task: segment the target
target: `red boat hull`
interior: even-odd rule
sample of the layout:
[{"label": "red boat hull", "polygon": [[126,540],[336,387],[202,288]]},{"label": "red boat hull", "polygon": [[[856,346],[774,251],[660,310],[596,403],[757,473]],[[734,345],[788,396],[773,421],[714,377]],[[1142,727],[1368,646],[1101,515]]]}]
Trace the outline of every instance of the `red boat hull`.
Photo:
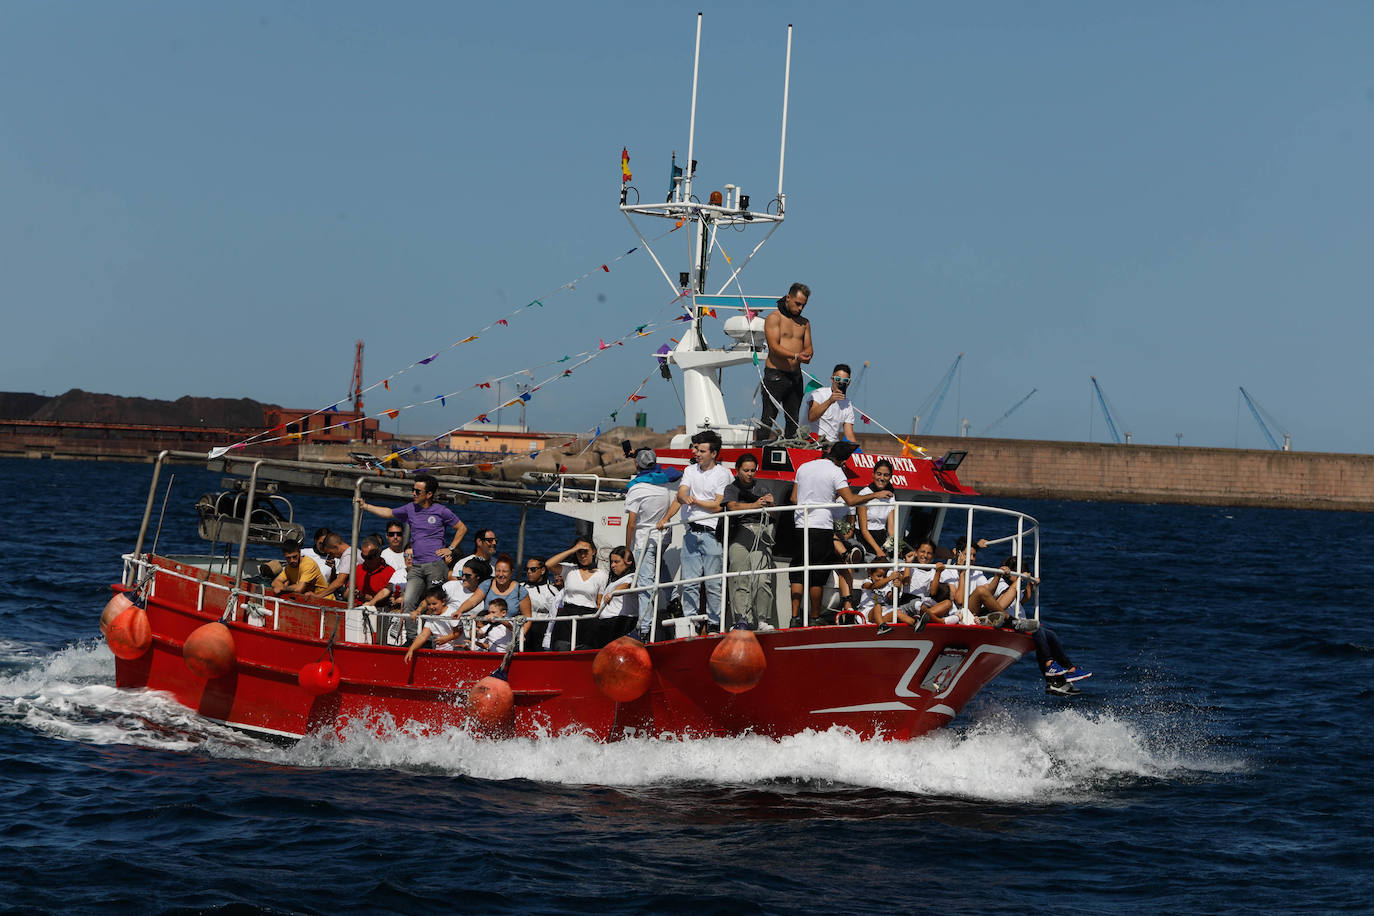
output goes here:
[{"label": "red boat hull", "polygon": [[[507,674],[515,699],[508,732],[529,737],[577,730],[608,740],[628,733],[710,737],[754,733],[777,737],[841,725],[865,737],[909,738],[947,724],[982,687],[1033,646],[1026,634],[980,627],[930,625],[918,633],[901,626],[879,637],[873,625],[796,628],[758,633],[767,668],[757,686],[742,693],[729,693],[714,681],[708,661],[723,636],[679,639],[647,646],[653,669],[649,690],[637,700],[619,704],[600,692],[591,672],[595,651],[516,654]],[[421,650],[408,665],[400,648],[336,642],[331,652],[342,679],[337,691],[314,697],[298,684],[299,670],[329,655],[328,641],[320,637],[320,610],[282,605],[275,628],[244,623],[241,608],[226,622],[234,639],[234,669],[220,677],[204,679],[188,669],[181,650],[193,630],[222,616],[227,580],[158,558],[159,571],[145,605],[153,637],[149,650],[135,660],[116,659],[117,685],[162,690],[205,717],[250,730],[284,736],[342,730],[359,721],[376,732],[400,726],[430,730],[465,724],[467,691],[501,663],[498,653]],[[324,633],[333,628],[342,611],[324,610]]]}]

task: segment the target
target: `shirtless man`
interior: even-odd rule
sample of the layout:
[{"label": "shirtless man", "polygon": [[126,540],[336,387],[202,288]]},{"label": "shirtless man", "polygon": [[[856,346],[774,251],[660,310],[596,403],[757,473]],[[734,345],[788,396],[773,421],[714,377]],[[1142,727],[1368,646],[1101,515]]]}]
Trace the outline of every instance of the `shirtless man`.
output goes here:
[{"label": "shirtless man", "polygon": [[778,300],[778,308],[765,319],[765,333],[768,350],[763,377],[763,409],[758,435],[759,444],[769,441],[777,434],[774,425],[780,404],[784,415],[785,438],[793,438],[797,433],[798,419],[804,396],[802,365],[810,362],[814,354],[809,320],[801,316],[811,291],[805,284],[793,283],[785,297]]}]

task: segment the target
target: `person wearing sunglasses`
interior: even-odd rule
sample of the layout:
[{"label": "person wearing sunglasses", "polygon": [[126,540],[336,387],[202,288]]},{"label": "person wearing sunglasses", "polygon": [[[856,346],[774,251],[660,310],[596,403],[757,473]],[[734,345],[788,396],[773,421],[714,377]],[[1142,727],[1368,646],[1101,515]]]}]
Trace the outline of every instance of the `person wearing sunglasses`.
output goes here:
[{"label": "person wearing sunglasses", "polygon": [[851,370],[847,364],[840,363],[833,368],[830,388],[820,388],[812,392],[808,405],[807,417],[813,434],[820,439],[831,442],[842,441],[856,441],[853,425],[855,413],[853,407],[846,394],[851,380]]},{"label": "person wearing sunglasses", "polygon": [[[607,571],[599,567],[595,545],[590,540],[579,538],[570,548],[549,558],[546,565],[550,572],[561,565],[564,569],[564,588],[557,614],[559,618],[599,614],[599,598],[609,581]],[[555,651],[570,651],[573,647],[571,622],[560,622],[551,627],[550,650]],[[579,621],[577,637],[578,649],[589,645],[590,620]]]},{"label": "person wearing sunglasses", "polygon": [[535,621],[527,632],[525,650],[530,651],[541,649],[547,651],[551,646],[552,626],[542,621],[550,620],[556,616],[562,590],[551,582],[543,556],[532,556],[525,563],[526,589],[530,602],[531,616]]},{"label": "person wearing sunglasses", "polygon": [[455,579],[469,560],[480,560],[489,565],[494,565],[499,539],[495,531],[489,528],[478,530],[475,535],[473,553],[457,559],[452,564]]},{"label": "person wearing sunglasses", "polygon": [[[449,564],[468,528],[451,509],[434,502],[438,489],[438,480],[430,475],[418,475],[414,482],[412,503],[393,508],[370,505],[360,496],[356,500],[359,507],[373,515],[386,519],[395,519],[409,525],[411,535],[412,563],[407,574],[403,607],[407,614],[406,637],[413,640],[418,629],[414,613],[427,589],[432,585],[441,584],[449,578]],[[445,535],[448,529],[453,529],[452,538],[445,547]]]}]

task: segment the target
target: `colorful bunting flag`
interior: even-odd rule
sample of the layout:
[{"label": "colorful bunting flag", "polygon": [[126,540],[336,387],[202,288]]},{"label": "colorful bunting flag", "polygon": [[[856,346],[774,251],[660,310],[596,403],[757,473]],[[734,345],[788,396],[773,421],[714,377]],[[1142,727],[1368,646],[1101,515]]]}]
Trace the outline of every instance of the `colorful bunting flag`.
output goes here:
[{"label": "colorful bunting flag", "polygon": [[491,389],[491,382],[482,382],[475,385],[480,389]]},{"label": "colorful bunting flag", "polygon": [[607,264],[603,264],[602,263],[601,268],[604,272],[609,273],[609,268]]},{"label": "colorful bunting flag", "polygon": [[627,148],[622,148],[622,184],[628,183],[632,178],[632,174],[629,167],[630,159]]},{"label": "colorful bunting flag", "polygon": [[417,362],[422,365],[426,365],[432,362],[440,354],[436,353],[426,358],[422,359]]},{"label": "colorful bunting flag", "polygon": [[462,344],[474,341],[478,339],[478,335],[472,335],[460,341],[457,343]]},{"label": "colorful bunting flag", "polygon": [[400,410],[398,409],[391,409],[384,412],[392,419],[395,419],[399,416]]},{"label": "colorful bunting flag", "polygon": [[636,394],[632,394],[629,399],[632,402],[637,402],[643,400],[647,398],[647,396]]},{"label": "colorful bunting flag", "polygon": [[508,328],[508,323],[507,319],[499,319],[495,324],[501,326],[507,326]]}]

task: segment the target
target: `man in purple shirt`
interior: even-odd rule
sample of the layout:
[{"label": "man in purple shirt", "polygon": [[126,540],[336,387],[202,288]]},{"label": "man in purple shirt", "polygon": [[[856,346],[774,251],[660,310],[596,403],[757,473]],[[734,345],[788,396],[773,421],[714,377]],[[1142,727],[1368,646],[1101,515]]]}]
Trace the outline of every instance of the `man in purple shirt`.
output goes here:
[{"label": "man in purple shirt", "polygon": [[[443,583],[449,576],[448,564],[466,533],[467,527],[449,508],[433,503],[439,484],[432,475],[420,475],[415,479],[412,503],[393,508],[373,506],[358,497],[359,508],[379,517],[399,520],[409,525],[413,559],[407,574],[404,601],[407,640],[413,640],[418,629],[417,622],[409,616],[430,586]],[[447,528],[455,529],[449,545],[444,545]]]}]

